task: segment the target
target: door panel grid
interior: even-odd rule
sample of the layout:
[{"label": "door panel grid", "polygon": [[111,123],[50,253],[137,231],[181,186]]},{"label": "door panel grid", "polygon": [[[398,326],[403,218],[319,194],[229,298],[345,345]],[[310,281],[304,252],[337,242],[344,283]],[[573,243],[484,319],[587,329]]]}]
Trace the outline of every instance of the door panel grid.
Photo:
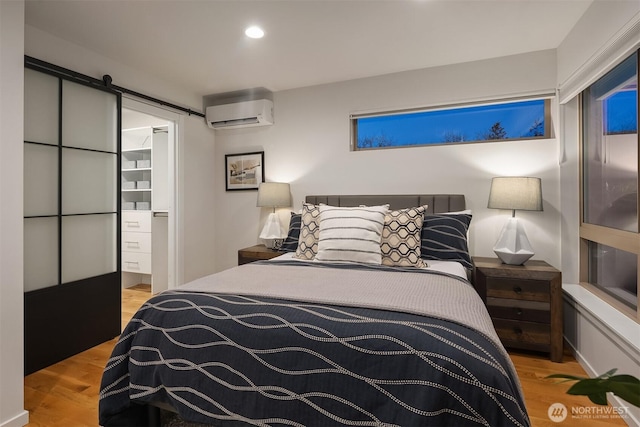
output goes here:
[{"label": "door panel grid", "polygon": [[[92,85],[50,64],[45,67],[27,61],[25,71],[25,164],[24,211],[25,243],[24,247],[25,319],[25,373],[30,373],[118,335],[120,331],[120,176],[120,120],[121,98],[118,92]],[[47,345],[52,339],[58,340],[55,346]]]}]

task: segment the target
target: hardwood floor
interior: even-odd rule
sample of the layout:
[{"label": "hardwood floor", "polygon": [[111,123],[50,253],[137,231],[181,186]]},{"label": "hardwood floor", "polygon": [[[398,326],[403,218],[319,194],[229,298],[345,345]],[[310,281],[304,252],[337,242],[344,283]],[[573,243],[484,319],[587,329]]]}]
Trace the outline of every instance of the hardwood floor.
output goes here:
[{"label": "hardwood floor", "polygon": [[[63,361],[25,377],[25,407],[30,413],[29,427],[80,427],[97,425],[99,387],[102,371],[117,339],[109,341]],[[565,395],[570,384],[557,384],[544,378],[549,374],[558,373],[585,375],[584,371],[571,355],[565,354],[563,364],[553,363],[543,355],[509,352],[521,381],[532,425],[536,427],[561,426],[601,427],[615,425],[626,426],[625,422],[619,417],[604,419],[585,418],[581,419],[572,418],[570,414],[563,423],[552,422],[547,415],[548,408],[554,403],[563,403],[571,413],[571,408],[591,408],[595,406],[585,397]],[[135,312],[150,296],[149,285],[139,285],[123,291],[122,315],[123,327]]]},{"label": "hardwood floor", "polygon": [[[521,382],[527,408],[532,425],[536,427],[559,426],[586,426],[593,427],[616,426],[627,426],[626,422],[618,415],[600,419],[583,415],[584,418],[572,418],[571,412],[573,407],[577,413],[585,413],[590,409],[598,406],[594,404],[585,396],[574,396],[566,394],[572,383],[557,383],[544,377],[552,374],[559,373],[581,376],[586,376],[585,372],[572,355],[566,352],[563,357],[563,363],[553,363],[544,355],[522,353],[511,351],[509,353],[514,364]],[[552,422],[548,415],[548,408],[555,403],[562,403],[568,409],[568,416],[562,423]]]},{"label": "hardwood floor", "polygon": [[[25,407],[30,413],[30,420],[29,427],[69,427],[98,426],[98,399],[101,375],[117,339],[111,340],[28,376],[25,379]],[[135,312],[150,296],[150,285],[137,285],[122,291],[122,322],[123,328]]]}]

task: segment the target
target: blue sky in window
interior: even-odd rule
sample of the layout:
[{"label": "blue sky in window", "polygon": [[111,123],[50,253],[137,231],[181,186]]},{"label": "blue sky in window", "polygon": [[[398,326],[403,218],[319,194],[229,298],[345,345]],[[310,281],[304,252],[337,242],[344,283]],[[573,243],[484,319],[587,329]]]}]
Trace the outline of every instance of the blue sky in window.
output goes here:
[{"label": "blue sky in window", "polygon": [[638,120],[637,99],[637,90],[624,90],[617,93],[606,99],[605,103],[606,113],[606,134],[627,133],[636,133],[638,128],[637,125]]},{"label": "blue sky in window", "polygon": [[531,136],[530,132],[534,125],[538,124],[538,132],[544,129],[544,100],[535,100],[519,102],[459,108],[453,109],[391,115],[358,119],[358,138],[360,147],[365,139],[383,138],[387,144],[392,146],[430,144],[484,140],[483,135],[487,133],[495,123],[499,122],[506,133],[505,137],[500,139],[513,139]]}]

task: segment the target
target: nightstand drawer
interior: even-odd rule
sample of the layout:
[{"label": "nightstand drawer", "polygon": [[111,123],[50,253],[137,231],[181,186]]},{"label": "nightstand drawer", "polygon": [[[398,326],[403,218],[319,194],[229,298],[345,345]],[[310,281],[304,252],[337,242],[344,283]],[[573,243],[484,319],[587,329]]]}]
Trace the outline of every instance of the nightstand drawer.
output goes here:
[{"label": "nightstand drawer", "polygon": [[486,293],[487,299],[491,297],[499,298],[520,300],[550,302],[550,290],[548,282],[528,279],[522,279],[514,280],[510,278],[496,277],[487,277],[486,282]]},{"label": "nightstand drawer", "polygon": [[515,346],[521,348],[527,348],[531,349],[546,348],[550,345],[550,326],[546,324],[502,319],[493,319],[494,325],[497,333],[505,347]]},{"label": "nightstand drawer", "polygon": [[550,323],[551,319],[550,310],[550,304],[546,302],[519,300],[514,300],[488,297],[487,300],[487,308],[492,318],[517,320],[531,322]]}]

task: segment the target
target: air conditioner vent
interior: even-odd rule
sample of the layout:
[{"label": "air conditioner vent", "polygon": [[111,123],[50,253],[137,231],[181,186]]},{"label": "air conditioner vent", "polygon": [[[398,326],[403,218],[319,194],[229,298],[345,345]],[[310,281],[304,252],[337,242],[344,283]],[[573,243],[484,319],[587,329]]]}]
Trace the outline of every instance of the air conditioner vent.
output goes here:
[{"label": "air conditioner vent", "polygon": [[273,102],[269,100],[263,99],[261,100],[245,101],[236,103],[211,106],[206,108],[206,119],[209,126],[214,129],[227,129],[269,125],[273,124]]}]

